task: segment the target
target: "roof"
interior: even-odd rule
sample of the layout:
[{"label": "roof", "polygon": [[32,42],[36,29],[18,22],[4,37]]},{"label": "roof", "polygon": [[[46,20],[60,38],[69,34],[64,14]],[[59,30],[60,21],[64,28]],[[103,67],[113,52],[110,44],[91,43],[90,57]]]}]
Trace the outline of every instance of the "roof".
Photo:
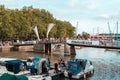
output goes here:
[{"label": "roof", "polygon": [[11,64],[13,64],[24,62],[18,59],[14,59],[16,60],[12,60],[4,61]]},{"label": "roof", "polygon": [[37,60],[41,60],[43,58],[39,57],[34,57],[32,60],[32,61]]}]

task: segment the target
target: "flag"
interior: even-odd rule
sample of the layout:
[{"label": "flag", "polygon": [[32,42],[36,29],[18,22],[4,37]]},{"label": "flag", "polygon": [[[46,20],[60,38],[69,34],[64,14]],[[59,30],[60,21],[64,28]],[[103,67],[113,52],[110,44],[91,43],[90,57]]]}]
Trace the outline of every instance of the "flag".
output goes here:
[{"label": "flag", "polygon": [[49,23],[47,27],[47,31],[46,38],[48,38],[49,33],[51,29],[52,29],[55,24],[53,23]]}]

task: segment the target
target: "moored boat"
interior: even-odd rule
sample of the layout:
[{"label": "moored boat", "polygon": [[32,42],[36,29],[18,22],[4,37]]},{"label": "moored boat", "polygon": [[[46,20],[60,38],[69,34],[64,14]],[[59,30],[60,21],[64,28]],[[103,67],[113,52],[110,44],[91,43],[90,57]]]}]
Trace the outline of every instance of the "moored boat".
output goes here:
[{"label": "moored boat", "polygon": [[75,79],[86,78],[87,75],[89,74],[89,75],[94,73],[94,68],[91,61],[89,61],[85,59],[73,59],[69,61],[68,62],[68,68],[64,73],[65,78],[66,77]]},{"label": "moored boat", "polygon": [[23,60],[12,58],[1,58],[0,61],[1,59],[0,64],[1,62],[0,67],[0,76],[1,76],[6,73],[10,74],[11,75],[25,75],[28,79],[29,80],[55,80],[59,78],[62,73],[60,73],[62,72],[58,70],[56,73],[56,70],[54,68],[50,68],[50,65],[47,59],[45,58],[35,57],[27,60]]},{"label": "moored boat", "polygon": [[54,65],[55,66],[51,67],[49,60],[45,58],[35,57],[31,59],[33,64],[32,66],[31,73],[32,74],[37,76],[30,76],[32,75],[29,76],[30,80],[32,79],[33,80],[38,80],[40,76],[44,79],[47,80],[56,80],[61,77],[59,76],[63,73],[59,70],[58,69],[58,63],[54,63]]}]

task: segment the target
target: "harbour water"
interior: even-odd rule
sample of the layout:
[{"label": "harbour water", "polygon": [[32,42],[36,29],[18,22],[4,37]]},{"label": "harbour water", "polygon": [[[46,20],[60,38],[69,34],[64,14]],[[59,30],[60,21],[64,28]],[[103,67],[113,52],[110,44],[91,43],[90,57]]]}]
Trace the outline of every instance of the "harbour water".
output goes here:
[{"label": "harbour water", "polygon": [[[86,80],[120,80],[120,53],[114,50],[115,51],[111,50],[100,49],[94,48],[80,48],[82,49],[77,49],[76,51],[76,55],[74,56],[64,56],[63,53],[55,54],[53,52],[51,56],[49,56],[51,60],[51,62],[53,61],[57,61],[57,59],[59,56],[63,57],[65,61],[69,60],[73,58],[79,58],[91,60],[93,63],[93,65],[95,69],[94,75]],[[0,52],[0,57],[10,57],[23,59],[27,59],[28,57],[32,57],[36,56],[45,57],[45,55],[40,53],[36,53],[29,51],[31,52]]]}]

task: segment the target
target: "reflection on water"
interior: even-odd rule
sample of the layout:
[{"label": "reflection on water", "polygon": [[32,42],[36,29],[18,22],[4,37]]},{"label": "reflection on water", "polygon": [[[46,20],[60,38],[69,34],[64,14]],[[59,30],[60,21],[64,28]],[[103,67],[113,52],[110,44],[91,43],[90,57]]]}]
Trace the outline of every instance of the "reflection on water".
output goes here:
[{"label": "reflection on water", "polygon": [[[95,72],[94,75],[88,80],[120,80],[120,53],[119,53],[116,51],[107,51],[104,49],[88,48],[84,48],[80,49],[77,49],[76,52],[76,56],[64,56],[63,53],[56,54],[52,54],[50,57],[52,62],[56,61],[59,56],[62,56],[65,60],[66,61],[71,59],[72,58],[78,58],[87,59],[93,61],[93,64],[95,68]],[[45,57],[45,55],[43,54],[31,52],[1,52],[0,55],[0,57],[11,57],[23,59],[27,59],[28,57],[32,57],[36,56]]]}]

